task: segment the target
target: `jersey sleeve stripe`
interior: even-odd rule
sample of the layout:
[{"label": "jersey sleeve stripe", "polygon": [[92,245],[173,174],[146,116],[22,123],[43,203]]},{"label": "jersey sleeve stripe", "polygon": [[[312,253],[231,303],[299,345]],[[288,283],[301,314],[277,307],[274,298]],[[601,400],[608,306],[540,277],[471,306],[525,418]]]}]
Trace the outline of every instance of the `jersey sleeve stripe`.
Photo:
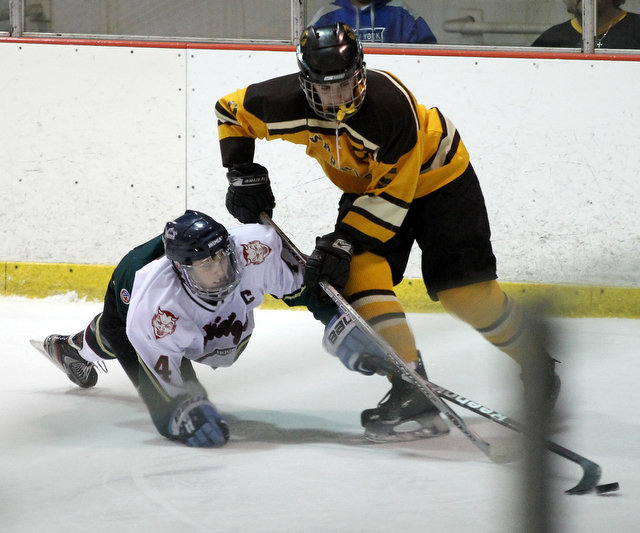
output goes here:
[{"label": "jersey sleeve stripe", "polygon": [[425,173],[437,168],[439,168],[450,162],[457,152],[460,142],[460,136],[453,123],[437,110],[438,115],[442,129],[442,133],[438,147],[435,152],[420,168],[420,174]]},{"label": "jersey sleeve stripe", "polygon": [[398,230],[402,223],[408,211],[408,205],[399,206],[392,203],[380,196],[361,196],[354,201],[352,209],[376,224],[394,232]]},{"label": "jersey sleeve stripe", "polygon": [[226,109],[218,102],[215,107],[215,114],[220,124],[227,124],[240,125],[236,119],[233,114]]},{"label": "jersey sleeve stripe", "polygon": [[444,163],[446,165],[450,163],[457,153],[458,149],[461,139],[458,131],[456,130],[446,157]]},{"label": "jersey sleeve stripe", "polygon": [[301,286],[301,288],[292,293],[286,294],[281,297],[280,297],[273,295],[271,295],[282,300],[286,302],[289,301],[298,299],[302,294],[304,290]]}]

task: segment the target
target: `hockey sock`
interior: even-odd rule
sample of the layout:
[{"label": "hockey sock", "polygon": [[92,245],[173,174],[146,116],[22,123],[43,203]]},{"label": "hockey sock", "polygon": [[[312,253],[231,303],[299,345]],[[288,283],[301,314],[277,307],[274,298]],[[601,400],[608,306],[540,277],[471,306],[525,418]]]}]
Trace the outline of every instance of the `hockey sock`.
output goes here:
[{"label": "hockey sock", "polygon": [[368,252],[354,256],[351,265],[351,275],[344,292],[347,299],[354,308],[371,326],[407,363],[417,361],[418,355],[413,334],[407,322],[403,307],[396,296],[393,287],[390,268],[385,259],[380,256]]},{"label": "hockey sock", "polygon": [[487,327],[477,329],[486,339],[517,362],[522,361],[522,351],[527,349],[530,345],[526,343],[526,330],[524,316],[522,309],[509,297],[505,294],[505,306],[503,311],[499,318]]},{"label": "hockey sock", "polygon": [[441,302],[447,311],[468,323],[487,339],[491,343],[518,362],[522,361],[522,351],[528,348],[527,327],[524,311],[504,292],[496,281],[488,281],[469,285],[444,291],[438,294]]}]

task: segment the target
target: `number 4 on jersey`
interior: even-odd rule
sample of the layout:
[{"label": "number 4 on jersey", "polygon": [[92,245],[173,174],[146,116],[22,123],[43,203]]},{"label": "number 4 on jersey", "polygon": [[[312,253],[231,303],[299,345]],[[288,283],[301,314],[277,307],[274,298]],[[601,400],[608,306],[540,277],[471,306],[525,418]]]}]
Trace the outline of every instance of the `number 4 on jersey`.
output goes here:
[{"label": "number 4 on jersey", "polygon": [[165,355],[161,355],[158,359],[157,363],[155,364],[154,369],[157,374],[161,376],[164,381],[168,382],[170,381],[171,371],[169,367],[169,358]]}]

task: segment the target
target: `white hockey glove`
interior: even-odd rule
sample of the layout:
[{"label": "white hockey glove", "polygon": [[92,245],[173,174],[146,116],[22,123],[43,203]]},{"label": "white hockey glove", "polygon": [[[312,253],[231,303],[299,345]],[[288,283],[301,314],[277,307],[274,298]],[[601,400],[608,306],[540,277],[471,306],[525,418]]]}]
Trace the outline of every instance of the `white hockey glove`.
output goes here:
[{"label": "white hockey glove", "polygon": [[356,323],[347,315],[339,311],[326,326],[323,339],[323,345],[328,352],[337,357],[350,370],[359,372],[365,375],[372,375],[379,371],[386,373],[387,364],[384,353],[365,333],[358,328]]},{"label": "white hockey glove", "polygon": [[229,429],[226,420],[222,417],[213,404],[203,399],[191,398],[178,406],[171,418],[169,424],[169,433],[188,446],[201,447],[221,447],[229,440]]}]

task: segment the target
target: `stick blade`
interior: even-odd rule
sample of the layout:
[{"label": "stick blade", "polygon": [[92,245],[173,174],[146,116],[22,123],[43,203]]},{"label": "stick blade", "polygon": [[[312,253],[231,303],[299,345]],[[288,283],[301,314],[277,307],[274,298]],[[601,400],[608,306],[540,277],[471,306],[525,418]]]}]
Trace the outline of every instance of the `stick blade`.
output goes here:
[{"label": "stick blade", "polygon": [[618,482],[613,482],[615,483],[602,484],[595,487],[596,493],[599,494],[608,494],[612,492],[618,491],[620,487]]},{"label": "stick blade", "polygon": [[583,476],[579,483],[572,488],[565,491],[566,494],[577,495],[587,494],[596,488],[601,477],[602,472],[600,466],[590,461],[581,463],[583,470]]}]

